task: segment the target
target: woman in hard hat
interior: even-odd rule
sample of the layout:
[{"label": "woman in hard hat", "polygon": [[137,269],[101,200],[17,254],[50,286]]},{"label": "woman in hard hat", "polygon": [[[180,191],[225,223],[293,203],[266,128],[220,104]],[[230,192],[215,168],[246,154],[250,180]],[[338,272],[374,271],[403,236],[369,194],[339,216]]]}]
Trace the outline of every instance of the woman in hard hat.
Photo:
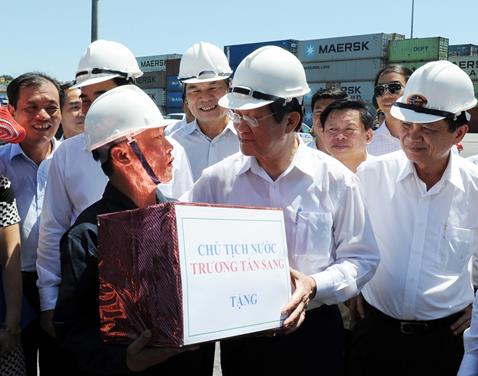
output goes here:
[{"label": "woman in hard hat", "polygon": [[[3,283],[0,287],[0,375],[25,375],[25,366],[23,352],[20,341],[20,322],[22,303],[22,286],[20,256],[20,237],[19,224],[20,220],[17,209],[13,191],[10,181],[5,176],[0,176],[0,262],[1,266],[0,275]],[[6,107],[0,107],[0,140],[4,142],[19,143],[25,136],[25,131],[13,118]]]}]

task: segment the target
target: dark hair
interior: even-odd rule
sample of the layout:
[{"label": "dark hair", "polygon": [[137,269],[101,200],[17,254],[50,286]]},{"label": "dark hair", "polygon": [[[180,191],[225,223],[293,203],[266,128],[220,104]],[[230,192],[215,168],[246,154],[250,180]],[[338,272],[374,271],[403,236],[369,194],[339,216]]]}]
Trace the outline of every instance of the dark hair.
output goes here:
[{"label": "dark hair", "polygon": [[299,102],[297,98],[292,98],[291,100],[285,103],[285,100],[283,99],[278,100],[268,105],[269,110],[274,114],[273,116],[275,120],[279,123],[283,121],[285,114],[293,112],[298,112],[300,115],[300,120],[298,124],[295,129],[296,132],[300,130],[302,124],[303,116],[303,104]]},{"label": "dark hair", "polygon": [[330,87],[332,88],[320,89],[313,95],[311,102],[311,110],[313,113],[314,109],[315,103],[320,100],[325,99],[336,99],[334,100],[344,99],[348,97],[347,93],[345,93],[342,89],[334,87]]},{"label": "dark hair", "polygon": [[469,121],[467,118],[467,113],[468,112],[464,111],[454,119],[450,119],[452,118],[444,119],[446,120],[448,124],[448,128],[449,132],[453,133],[455,131],[460,127],[469,123]]},{"label": "dark hair", "polygon": [[66,92],[74,85],[74,81],[70,81],[62,84],[61,84],[59,93],[60,95],[60,108],[62,109],[65,103],[66,96]]},{"label": "dark hair", "polygon": [[354,110],[359,111],[360,115],[360,120],[364,126],[365,130],[372,129],[374,117],[373,116],[368,109],[366,103],[360,100],[343,99],[345,100],[338,100],[334,102],[327,106],[321,114],[320,119],[322,127],[323,128],[328,117],[333,111]]},{"label": "dark hair", "polygon": [[[412,70],[399,64],[390,64],[379,70],[375,77],[374,83],[374,87],[377,86],[379,80],[382,75],[388,73],[396,73],[404,77],[406,83],[412,74],[413,72]],[[379,107],[378,106],[375,95],[374,93],[373,98],[373,103],[375,107]]]},{"label": "dark hair", "polygon": [[16,108],[20,94],[21,90],[27,87],[32,87],[30,86],[39,87],[45,83],[49,83],[53,84],[60,94],[60,88],[57,80],[43,73],[37,72],[29,72],[21,75],[17,77],[11,81],[7,88],[7,93],[9,104]]},{"label": "dark hair", "polygon": [[92,152],[93,157],[95,161],[99,161],[101,163],[101,167],[103,171],[107,177],[111,177],[113,174],[113,167],[111,159],[111,148],[117,144],[112,143],[114,144],[106,145],[104,146],[94,150]]}]

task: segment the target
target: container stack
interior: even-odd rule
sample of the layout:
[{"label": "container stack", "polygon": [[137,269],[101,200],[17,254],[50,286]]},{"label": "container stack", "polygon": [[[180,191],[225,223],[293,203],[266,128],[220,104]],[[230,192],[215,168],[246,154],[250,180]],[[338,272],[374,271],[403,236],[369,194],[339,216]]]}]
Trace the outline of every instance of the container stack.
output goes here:
[{"label": "container stack", "polygon": [[[478,98],[478,54],[468,55],[454,55],[449,57],[449,61],[455,64],[468,74],[473,82],[474,88],[475,97]],[[470,54],[476,51],[470,47],[469,49],[460,51],[463,52],[468,51]],[[468,46],[473,46],[478,47],[474,45],[465,45]]]},{"label": "container stack", "polygon": [[310,125],[312,121],[312,115],[310,105],[313,94],[319,89],[334,87],[341,88],[353,99],[361,99],[368,103],[372,103],[374,79],[378,71],[385,66],[388,56],[388,46],[391,41],[405,38],[399,34],[392,34],[378,33],[373,34],[299,41],[298,46],[298,57],[304,67],[308,83],[312,90],[310,94],[305,97],[305,113],[304,122]]},{"label": "container stack", "polygon": [[182,86],[178,78],[180,62],[180,59],[171,59],[166,62],[166,114],[175,113],[179,113],[183,112]]},{"label": "container stack", "polygon": [[478,45],[472,44],[461,44],[457,45],[449,45],[448,52],[449,57],[460,56],[478,56]]},{"label": "container stack", "polygon": [[297,50],[298,40],[288,39],[286,40],[281,40],[252,43],[244,44],[228,45],[224,47],[224,52],[228,59],[231,69],[234,71],[242,60],[248,55],[252,52],[259,48],[267,45],[271,45],[280,47],[285,49],[295,55],[297,55]]},{"label": "container stack", "polygon": [[163,114],[166,113],[166,76],[167,78],[166,66],[168,61],[180,58],[182,56],[178,54],[166,54],[164,55],[158,55],[138,57],[136,58],[140,68],[144,73],[144,75],[137,79],[137,85],[147,93],[151,97]]},{"label": "container stack", "polygon": [[449,43],[448,38],[438,37],[433,37],[429,38],[417,38],[392,41],[389,46],[389,64],[399,64],[412,70],[413,71],[430,61],[444,60],[448,59],[448,53]]}]

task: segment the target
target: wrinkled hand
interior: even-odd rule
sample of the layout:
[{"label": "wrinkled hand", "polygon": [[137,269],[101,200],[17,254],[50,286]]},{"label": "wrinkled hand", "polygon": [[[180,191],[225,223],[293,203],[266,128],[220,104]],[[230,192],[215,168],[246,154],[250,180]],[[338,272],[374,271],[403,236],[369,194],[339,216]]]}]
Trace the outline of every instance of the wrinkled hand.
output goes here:
[{"label": "wrinkled hand", "polygon": [[53,337],[56,337],[53,321],[54,310],[48,310],[46,311],[42,311],[41,314],[41,326],[43,330]]},{"label": "wrinkled hand", "polygon": [[455,335],[459,335],[463,333],[465,329],[466,329],[471,326],[470,325],[472,314],[472,306],[471,304],[464,309],[464,314],[457,319],[450,327],[451,331],[452,330]]},{"label": "wrinkled hand", "polygon": [[9,332],[0,329],[0,355],[10,352],[19,342],[20,344],[20,335],[18,334],[9,333]]},{"label": "wrinkled hand", "polygon": [[287,304],[282,310],[282,314],[288,318],[283,323],[283,330],[287,332],[295,331],[302,323],[305,319],[306,309],[309,302],[315,295],[316,291],[316,285],[314,279],[291,268],[290,271],[291,281],[295,290]]},{"label": "wrinkled hand", "polygon": [[185,351],[196,350],[198,346],[185,347],[180,349],[176,348],[170,348],[146,347],[151,338],[151,330],[145,330],[135,341],[128,346],[127,351],[126,363],[130,371],[137,372],[141,371],[165,361],[171,357]]},{"label": "wrinkled hand", "polygon": [[360,293],[359,295],[350,299],[345,302],[345,305],[349,308],[351,316],[356,319],[362,319],[365,317],[363,301],[363,297]]}]

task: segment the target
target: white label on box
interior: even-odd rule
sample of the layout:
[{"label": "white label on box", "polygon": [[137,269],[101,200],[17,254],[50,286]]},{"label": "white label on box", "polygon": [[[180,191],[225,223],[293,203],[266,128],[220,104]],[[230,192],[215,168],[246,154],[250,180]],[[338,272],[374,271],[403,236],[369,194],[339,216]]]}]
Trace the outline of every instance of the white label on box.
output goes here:
[{"label": "white label on box", "polygon": [[282,322],[281,311],[290,297],[291,291],[286,239],[283,214],[281,210],[273,210],[175,205],[176,212],[183,298],[184,345],[192,344],[280,327]]}]

